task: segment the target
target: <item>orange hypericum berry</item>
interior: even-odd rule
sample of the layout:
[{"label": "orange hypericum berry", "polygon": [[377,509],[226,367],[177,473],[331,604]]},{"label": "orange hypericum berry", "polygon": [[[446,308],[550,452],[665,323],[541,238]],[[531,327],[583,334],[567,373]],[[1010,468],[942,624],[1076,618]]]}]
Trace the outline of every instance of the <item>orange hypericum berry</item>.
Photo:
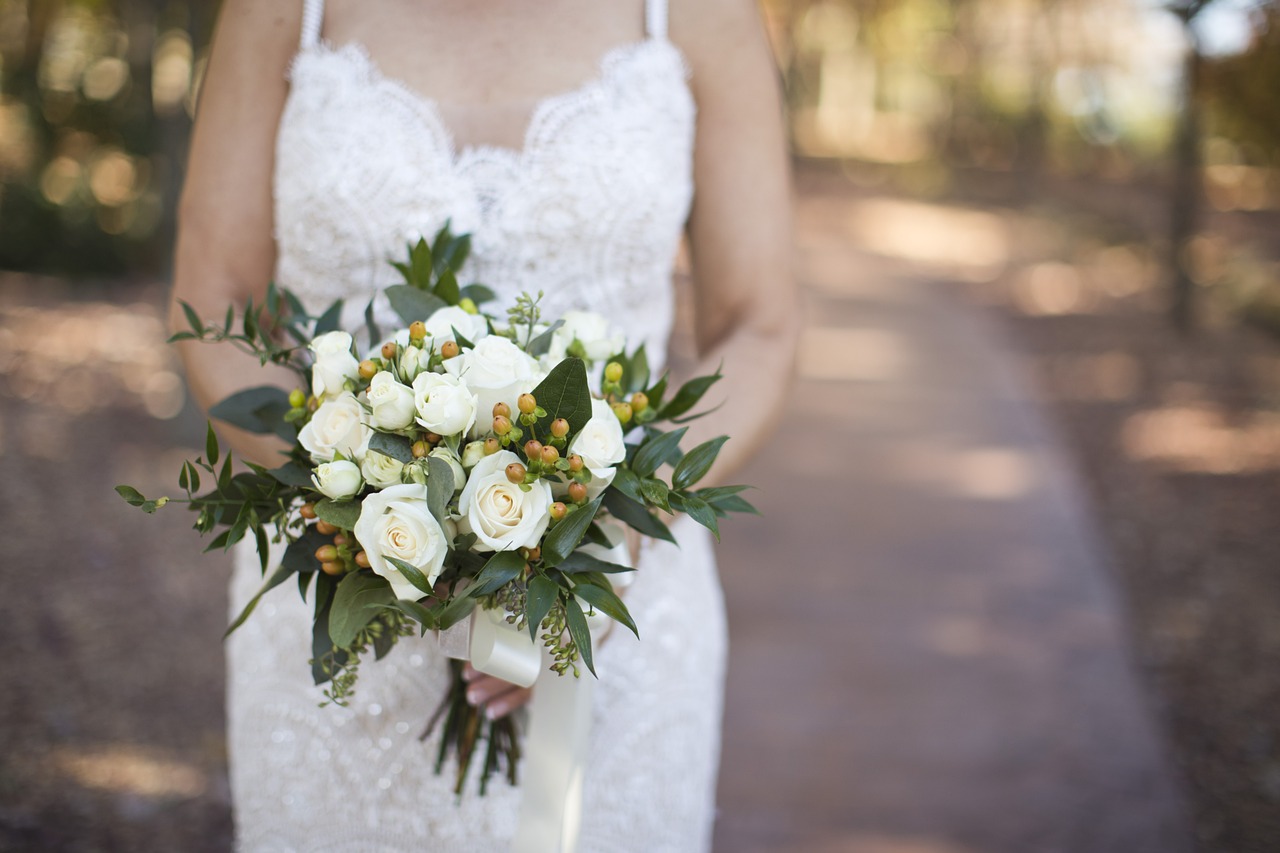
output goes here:
[{"label": "orange hypericum berry", "polygon": [[587,490],[585,485],[581,483],[575,482],[569,485],[568,493],[570,498],[573,502],[581,504],[587,499]]},{"label": "orange hypericum berry", "polygon": [[559,458],[559,451],[553,446],[548,445],[543,447],[540,454],[542,462],[547,465],[554,465]]},{"label": "orange hypericum berry", "polygon": [[450,359],[459,355],[460,351],[459,345],[454,341],[450,340],[445,342],[441,346],[441,354],[444,359]]},{"label": "orange hypericum berry", "polygon": [[571,454],[568,458],[569,465],[572,472],[576,473],[582,470],[584,463],[581,457],[576,454]]},{"label": "orange hypericum berry", "polygon": [[512,462],[506,468],[506,475],[509,481],[514,484],[518,484],[523,483],[527,472],[526,468],[518,462]]},{"label": "orange hypericum berry", "polygon": [[358,364],[358,371],[360,376],[365,379],[370,379],[378,372],[378,368],[376,364],[370,360],[365,359]]},{"label": "orange hypericum berry", "polygon": [[321,569],[325,574],[333,576],[342,575],[345,571],[345,564],[340,561],[326,561],[321,563]]},{"label": "orange hypericum berry", "polygon": [[317,532],[323,535],[332,535],[338,532],[338,528],[334,525],[322,520],[316,522],[315,528]]},{"label": "orange hypericum berry", "polygon": [[416,321],[410,325],[409,330],[410,338],[416,340],[422,340],[426,335],[426,329],[425,324],[421,321]]},{"label": "orange hypericum berry", "polygon": [[570,426],[568,422],[563,418],[557,418],[550,424],[550,430],[552,435],[557,438],[562,438],[568,433]]},{"label": "orange hypericum berry", "polygon": [[315,551],[315,555],[316,559],[322,562],[328,562],[336,560],[338,556],[337,548],[333,545],[323,545]]},{"label": "orange hypericum berry", "polygon": [[424,437],[428,443],[432,445],[436,445],[442,440],[442,436],[439,435],[432,432],[427,432]]},{"label": "orange hypericum berry", "polygon": [[364,551],[359,551],[354,556],[354,561],[360,568],[370,568],[370,562],[367,553]]},{"label": "orange hypericum berry", "polygon": [[315,519],[317,516],[314,507],[314,503],[309,502],[302,505],[299,511],[300,515],[305,519]]},{"label": "orange hypericum berry", "polygon": [[431,447],[427,440],[418,440],[412,446],[411,450],[414,458],[419,459],[426,457],[430,453]]},{"label": "orange hypericum berry", "polygon": [[543,450],[543,445],[535,439],[531,439],[525,443],[524,448],[526,456],[530,461],[540,458]]},{"label": "orange hypericum berry", "polygon": [[550,514],[552,518],[557,520],[561,519],[567,514],[567,506],[562,502],[557,501],[552,504],[550,508]]},{"label": "orange hypericum berry", "polygon": [[634,413],[638,414],[646,410],[649,406],[649,400],[646,394],[642,392],[636,392],[631,399],[630,404]]},{"label": "orange hypericum berry", "polygon": [[623,373],[623,368],[621,364],[617,362],[611,362],[606,365],[604,376],[609,383],[616,383],[621,380]]},{"label": "orange hypericum berry", "polygon": [[333,541],[334,545],[340,547],[349,544],[349,539],[344,533],[339,533],[334,536]]},{"label": "orange hypericum berry", "polygon": [[499,415],[493,418],[493,432],[498,436],[505,436],[512,430],[512,424],[508,417]]},{"label": "orange hypericum berry", "polygon": [[381,348],[381,354],[384,359],[395,359],[397,346],[395,342],[391,341],[384,344]]},{"label": "orange hypericum berry", "polygon": [[484,452],[486,456],[494,454],[501,448],[501,444],[499,440],[491,436],[485,439],[484,444]]},{"label": "orange hypericum berry", "polygon": [[536,546],[531,548],[527,549],[526,559],[533,561],[540,559],[541,555],[541,548]]},{"label": "orange hypericum berry", "polygon": [[511,414],[511,410],[508,404],[500,401],[493,406],[492,413],[494,417],[503,417],[510,418]]},{"label": "orange hypericum berry", "polygon": [[535,397],[531,394],[525,393],[520,395],[517,402],[518,407],[521,413],[526,414],[531,414],[537,409],[537,403]]},{"label": "orange hypericum berry", "polygon": [[631,405],[624,402],[612,404],[612,409],[621,424],[626,424],[630,422],[633,415],[633,411]]}]

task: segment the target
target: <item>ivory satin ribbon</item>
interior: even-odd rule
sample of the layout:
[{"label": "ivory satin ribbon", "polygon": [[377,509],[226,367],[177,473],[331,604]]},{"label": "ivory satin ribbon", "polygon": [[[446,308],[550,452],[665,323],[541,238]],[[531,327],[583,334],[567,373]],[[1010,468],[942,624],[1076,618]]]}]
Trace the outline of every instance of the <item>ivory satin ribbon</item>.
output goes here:
[{"label": "ivory satin ribbon", "polygon": [[[580,677],[560,676],[550,671],[553,660],[545,647],[531,639],[527,629],[519,630],[505,621],[505,611],[477,608],[471,616],[439,634],[440,649],[450,657],[470,660],[475,669],[525,688],[536,685],[528,708],[529,724],[523,744],[521,783],[523,795],[516,835],[511,846],[512,853],[576,853],[582,817],[583,783],[596,679],[584,667]],[[624,540],[610,549],[588,544],[581,549],[611,562],[630,566],[630,556]],[[587,617],[593,637],[598,638],[610,620],[601,613]]]}]

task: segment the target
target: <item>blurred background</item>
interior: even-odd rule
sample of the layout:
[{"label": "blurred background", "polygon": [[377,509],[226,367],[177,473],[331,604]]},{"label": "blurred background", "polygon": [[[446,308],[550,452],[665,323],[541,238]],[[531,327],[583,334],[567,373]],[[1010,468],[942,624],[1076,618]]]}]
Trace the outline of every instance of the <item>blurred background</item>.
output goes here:
[{"label": "blurred background", "polygon": [[[1001,851],[1272,851],[1280,846],[1280,6],[1273,0],[1166,3],[1120,0],[767,0],[764,8],[786,93],[798,193],[797,264],[807,315],[792,403],[778,439],[823,437],[839,454],[767,453],[749,468],[766,521],[728,524],[720,555],[733,628],[717,849],[937,853]],[[202,556],[180,510],[144,519],[110,491],[124,481],[150,494],[173,489],[179,466],[204,437],[162,325],[177,195],[216,3],[175,0],[0,0],[0,493],[6,594],[0,597],[0,850],[227,850],[231,835],[222,717],[226,557]]]}]

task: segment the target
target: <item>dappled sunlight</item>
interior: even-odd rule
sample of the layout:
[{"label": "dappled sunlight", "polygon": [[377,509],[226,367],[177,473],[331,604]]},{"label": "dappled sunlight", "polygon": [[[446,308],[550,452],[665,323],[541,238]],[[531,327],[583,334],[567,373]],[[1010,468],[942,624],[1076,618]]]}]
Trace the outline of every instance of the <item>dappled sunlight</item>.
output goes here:
[{"label": "dappled sunlight", "polygon": [[97,747],[57,747],[50,757],[51,764],[68,780],[85,788],[157,799],[178,800],[199,797],[205,793],[209,784],[207,774],[195,764],[167,756],[155,749],[128,744],[111,744]]},{"label": "dappled sunlight", "polygon": [[1237,474],[1280,469],[1280,412],[1253,412],[1233,418],[1224,408],[1208,402],[1189,402],[1180,404],[1171,404],[1133,414],[1125,421],[1121,435],[1124,450],[1130,458],[1181,471],[1214,474]]},{"label": "dappled sunlight", "polygon": [[1011,257],[1010,234],[1001,218],[995,214],[959,207],[888,198],[874,198],[860,201],[846,217],[847,234],[860,249],[920,264],[939,274],[945,274],[969,281],[989,281],[1003,271]]},{"label": "dappled sunlight", "polygon": [[985,500],[1007,500],[1021,497],[1030,491],[1036,481],[1030,454],[1025,451],[1011,448],[976,448],[959,452],[955,457],[953,471],[953,485],[957,493],[966,497]]}]

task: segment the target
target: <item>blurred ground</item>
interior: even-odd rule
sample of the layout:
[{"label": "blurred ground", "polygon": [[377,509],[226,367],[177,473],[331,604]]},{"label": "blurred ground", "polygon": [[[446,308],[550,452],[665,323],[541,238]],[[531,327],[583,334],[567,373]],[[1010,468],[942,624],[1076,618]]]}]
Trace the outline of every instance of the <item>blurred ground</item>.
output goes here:
[{"label": "blurred ground", "polygon": [[[1215,328],[1189,347],[1169,336],[1151,302],[1154,273],[1145,250],[1082,238],[1052,215],[917,203],[853,192],[831,177],[802,175],[801,258],[809,316],[793,403],[784,452],[764,456],[742,479],[759,483],[765,522],[729,525],[721,553],[733,631],[717,849],[883,853],[1000,853],[1004,851],[1176,851],[1189,848],[1183,780],[1204,850],[1263,850],[1276,833],[1277,764],[1275,667],[1280,609],[1274,566],[1279,448],[1274,440],[1280,353],[1268,340]],[[11,277],[0,283],[0,510],[8,535],[0,618],[8,689],[0,693],[0,850],[228,850],[230,835],[222,735],[222,633],[227,560],[193,555],[199,544],[180,507],[155,520],[122,504],[109,487],[125,481],[148,493],[172,490],[179,463],[202,439],[202,422],[183,403],[175,365],[162,344],[158,287],[75,290],[47,280]],[[1149,680],[1136,678],[1130,643]]]}]

